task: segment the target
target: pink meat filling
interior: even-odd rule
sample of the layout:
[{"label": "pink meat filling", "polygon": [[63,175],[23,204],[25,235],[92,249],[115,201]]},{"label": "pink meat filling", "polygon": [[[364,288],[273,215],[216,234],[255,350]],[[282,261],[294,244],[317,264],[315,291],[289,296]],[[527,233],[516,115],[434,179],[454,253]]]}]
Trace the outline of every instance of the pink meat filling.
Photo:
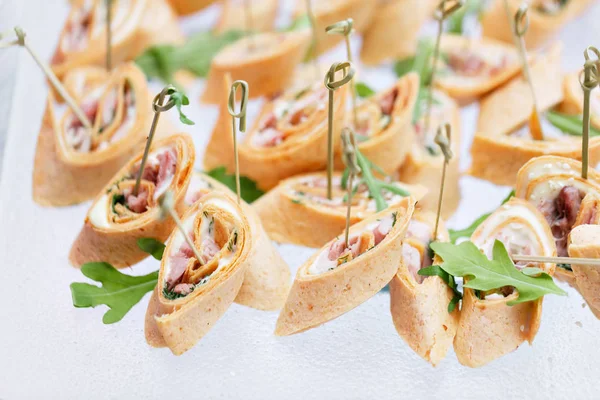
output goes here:
[{"label": "pink meat filling", "polygon": [[[174,149],[170,149],[165,151],[157,156],[158,161],[158,165],[152,165],[146,164],[142,175],[142,179],[154,183],[158,191],[176,172],[177,156]],[[141,213],[147,211],[148,201],[148,193],[141,189],[136,197],[130,192],[126,191],[125,194],[127,202],[126,203],[129,209],[137,213]],[[137,169],[133,175],[137,176]]]},{"label": "pink meat filling", "polygon": [[[189,294],[194,285],[185,283],[179,283],[185,272],[190,259],[194,257],[194,253],[185,240],[177,252],[170,259],[171,263],[171,267],[168,274],[165,279],[166,280],[167,288],[181,294]],[[204,265],[214,258],[216,254],[221,250],[212,237],[204,238],[201,247],[202,248],[201,259],[199,260],[201,265]]]},{"label": "pink meat filling", "polygon": [[563,257],[568,257],[567,245],[568,241],[568,236],[574,225],[579,212],[584,194],[576,188],[572,186],[564,186],[561,190],[556,198],[552,201],[545,201],[537,207],[545,217],[552,231],[556,243],[558,256]]},{"label": "pink meat filling", "polygon": [[398,90],[399,89],[395,88],[379,100],[379,105],[383,114],[386,115],[391,115],[394,106],[398,95]]},{"label": "pink meat filling", "polygon": [[[335,261],[348,252],[352,253],[353,258],[360,256],[359,251],[361,244],[362,236],[351,236],[348,241],[349,245],[347,248],[345,245],[344,240],[338,240],[332,243],[329,249],[328,258],[331,261]],[[392,216],[384,219],[372,230],[375,240],[375,246],[382,242],[392,229],[393,221]]]}]

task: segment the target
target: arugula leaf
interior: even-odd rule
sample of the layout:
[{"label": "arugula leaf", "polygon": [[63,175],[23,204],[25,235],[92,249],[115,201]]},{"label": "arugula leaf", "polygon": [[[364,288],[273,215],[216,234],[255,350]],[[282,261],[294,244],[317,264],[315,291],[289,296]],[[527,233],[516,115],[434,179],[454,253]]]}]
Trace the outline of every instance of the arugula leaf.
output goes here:
[{"label": "arugula leaf", "polygon": [[425,276],[437,276],[441,278],[453,291],[454,295],[448,305],[448,313],[452,313],[462,298],[462,293],[458,291],[454,276],[443,270],[440,266],[434,265],[421,269],[418,271],[418,275]]},{"label": "arugula leaf", "polygon": [[[546,113],[546,117],[549,122],[564,133],[574,136],[583,136],[583,117],[580,115],[570,115],[561,113],[554,111],[549,111]],[[600,130],[590,125],[590,129],[589,131],[590,137],[596,136],[600,136]]]},{"label": "arugula leaf", "polygon": [[[240,176],[240,187],[242,199],[248,203],[252,203],[265,193],[257,187],[256,182],[245,176]],[[235,174],[227,174],[226,168],[222,166],[223,167],[217,167],[205,173],[209,176],[222,183],[234,192],[236,192],[236,185]]]},{"label": "arugula leaf", "polygon": [[111,308],[103,315],[103,324],[110,324],[118,322],[126,315],[129,310],[143,298],[145,294],[153,290],[158,280],[158,271],[142,276],[130,276],[122,273],[109,264],[104,262],[85,263],[80,270],[87,277],[95,281],[102,283],[101,287],[86,283],[72,283],[70,287],[74,306],[80,308],[95,307],[103,304]]},{"label": "arugula leaf", "polygon": [[475,15],[479,18],[482,14],[484,10],[485,6],[485,2],[482,0],[467,0],[465,5],[458,10],[449,17],[447,21],[446,31],[450,33],[457,34],[464,34],[464,24],[465,18]]},{"label": "arugula leaf", "polygon": [[[451,230],[453,229],[448,230],[451,243],[455,244],[457,240],[464,237],[468,238],[472,236],[475,231],[491,214],[491,212],[483,215],[476,219],[471,225],[466,228],[459,230]],[[513,189],[508,195],[502,202],[501,205],[503,205],[509,201],[515,195],[515,191]]]},{"label": "arugula leaf", "polygon": [[168,94],[174,102],[179,114],[180,121],[187,125],[195,125],[195,123],[189,119],[187,117],[182,111],[182,106],[186,106],[189,105],[189,100],[187,96],[182,92],[174,88],[168,89]]},{"label": "arugula leaf", "polygon": [[364,82],[357,82],[355,85],[356,92],[359,97],[363,98],[367,98],[373,96],[376,92]]},{"label": "arugula leaf", "polygon": [[503,243],[496,239],[493,249],[493,259],[489,260],[472,242],[468,241],[458,245],[436,242],[431,244],[432,249],[444,260],[440,268],[452,275],[465,278],[464,287],[482,291],[487,291],[501,288],[507,286],[514,287],[518,293],[518,298],[506,304],[511,305],[534,300],[548,294],[567,295],[564,291],[557,286],[550,275],[543,273],[536,277],[529,276],[517,269],[509,256]]},{"label": "arugula leaf", "polygon": [[165,245],[159,241],[153,238],[138,238],[137,243],[138,247],[143,251],[153,256],[157,260],[162,260],[163,254],[165,249]]},{"label": "arugula leaf", "polygon": [[232,30],[219,34],[212,32],[202,32],[190,37],[182,46],[164,45],[154,46],[148,49],[134,61],[142,69],[148,78],[157,78],[161,80],[165,83],[173,83],[173,76],[175,72],[182,70],[186,70],[194,74],[199,77],[206,77],[210,68],[213,57],[224,47],[238,40],[245,35],[243,31]]}]

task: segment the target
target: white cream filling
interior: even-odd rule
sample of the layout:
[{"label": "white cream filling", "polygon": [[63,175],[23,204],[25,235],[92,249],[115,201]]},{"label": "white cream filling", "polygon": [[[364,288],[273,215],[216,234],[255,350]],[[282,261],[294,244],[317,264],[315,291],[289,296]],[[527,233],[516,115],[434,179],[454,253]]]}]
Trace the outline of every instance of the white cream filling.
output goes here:
[{"label": "white cream filling", "polygon": [[[547,255],[552,254],[554,246],[554,242],[553,238],[548,238],[546,234],[545,227],[538,219],[528,208],[518,205],[503,205],[494,213],[481,225],[478,237],[473,240],[474,244],[478,247],[491,255],[491,249],[495,240],[496,228],[507,220],[515,218],[529,223],[529,227],[525,227],[523,223],[517,224],[510,224],[508,231],[506,226],[502,231],[513,235],[513,239],[517,243],[527,243],[536,244],[530,239],[532,234],[541,240],[542,248],[539,255]],[[533,228],[533,233],[527,230]],[[549,268],[550,264],[545,266]]]},{"label": "white cream filling", "polygon": [[101,228],[107,228],[111,226],[108,220],[107,209],[108,209],[109,195],[105,194],[93,205],[88,214],[89,221],[96,227]]}]

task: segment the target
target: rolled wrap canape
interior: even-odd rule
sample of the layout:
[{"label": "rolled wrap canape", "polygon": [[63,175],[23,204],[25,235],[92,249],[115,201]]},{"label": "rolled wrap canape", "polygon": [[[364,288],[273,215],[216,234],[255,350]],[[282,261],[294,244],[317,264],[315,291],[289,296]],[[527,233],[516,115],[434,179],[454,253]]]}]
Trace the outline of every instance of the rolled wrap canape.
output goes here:
[{"label": "rolled wrap canape", "polygon": [[[594,225],[581,225],[574,228],[571,232],[569,238],[569,257],[590,258],[596,259],[600,258],[600,226],[596,224]],[[600,269],[596,266],[571,264],[578,291],[582,294],[595,316],[600,319]]]},{"label": "rolled wrap canape", "polygon": [[[342,35],[333,35],[325,33],[327,27],[338,22],[349,18],[353,18],[353,29],[360,34],[366,30],[370,23],[376,7],[376,1],[352,0],[329,0],[325,1],[312,1],[312,10],[314,17],[317,35],[316,41],[317,45],[316,50],[317,55],[323,53],[341,43],[344,39]],[[295,0],[294,18],[297,19],[306,16],[307,11],[306,6],[306,0]]]},{"label": "rolled wrap canape", "polygon": [[[345,229],[347,211],[346,190],[341,186],[342,178],[341,173],[334,173],[332,181],[333,188],[332,199],[327,199],[327,178],[325,173],[316,173],[292,177],[283,181],[276,187],[252,204],[271,239],[281,243],[288,243],[315,248],[321,247]],[[354,224],[376,213],[376,207],[375,200],[371,199],[367,187],[363,184],[358,185],[355,181],[356,190],[352,197],[352,206],[350,218],[350,223]],[[427,192],[426,188],[420,185],[407,185],[400,182],[389,181],[388,183],[406,192],[403,196],[387,191],[383,191],[383,197],[389,206],[393,206],[403,201],[405,196],[412,196],[415,201],[419,201]]]},{"label": "rolled wrap canape", "polygon": [[345,246],[343,233],[322,248],[299,268],[285,305],[278,318],[275,333],[279,336],[285,336],[308,330],[336,318],[363,303],[381,290],[393,277],[397,270],[402,250],[402,240],[414,211],[415,199],[408,197],[398,204],[368,218],[350,228],[349,247]]},{"label": "rolled wrap canape", "polygon": [[[418,206],[424,210],[436,211],[439,193],[444,157],[434,139],[437,130],[440,125],[447,122],[451,124],[452,129],[451,148],[454,155],[447,167],[444,196],[444,202],[441,214],[443,218],[449,218],[457,208],[461,197],[459,183],[460,172],[459,167],[459,160],[461,133],[460,114],[458,106],[450,97],[439,90],[434,90],[434,96],[435,100],[432,105],[431,118],[429,130],[425,132],[424,110],[418,120],[413,122],[413,128],[416,133],[416,138],[404,163],[398,170],[399,179],[408,184],[419,184],[425,186],[428,190],[427,194],[420,201]],[[422,107],[425,102],[421,102],[417,107]]]},{"label": "rolled wrap canape", "polygon": [[201,101],[206,103],[219,104],[223,101],[227,101],[228,96],[223,96],[222,83],[227,74],[231,75],[233,80],[243,80],[247,82],[250,88],[249,97],[271,96],[281,93],[292,83],[295,67],[302,61],[310,43],[310,35],[308,30],[288,32],[267,32],[247,36],[223,48],[212,60]]},{"label": "rolled wrap canape", "polygon": [[147,310],[145,322],[145,334],[147,342],[154,347],[169,347],[173,354],[180,355],[192,348],[213,326],[227,310],[238,294],[244,278],[252,248],[250,228],[242,210],[231,197],[214,191],[205,196],[188,210],[182,218],[182,223],[200,257],[198,261],[179,229],[174,230],[167,242],[160,268],[158,280]]},{"label": "rolled wrap canape", "polygon": [[[463,300],[458,328],[454,342],[454,349],[460,363],[469,367],[479,367],[515,350],[525,341],[532,343],[537,333],[541,320],[542,305],[543,297],[533,301],[520,303],[509,306],[510,301],[517,299],[519,293],[512,287],[504,287],[497,290],[475,293],[474,289],[464,288]],[[518,254],[552,257],[556,256],[556,249],[551,232],[542,215],[530,204],[523,199],[512,198],[509,202],[502,206],[488,217],[477,229],[471,237],[471,241],[490,259],[495,240],[501,241],[507,249],[509,255]],[[526,266],[537,267],[550,275],[554,274],[555,264],[516,263],[516,268],[520,269]]]},{"label": "rolled wrap canape", "polygon": [[[582,201],[588,193],[600,194],[600,175],[593,169],[588,170],[588,180],[581,178],[581,162],[563,157],[551,156],[543,156],[531,160],[522,167],[517,175],[516,196],[525,199],[535,206],[544,216],[551,230],[556,242],[557,254],[562,257],[568,257],[568,236],[572,229],[577,223],[578,216],[582,208]],[[575,280],[572,271],[564,268],[557,268],[556,275],[558,279],[571,283]],[[592,221],[593,217],[589,215],[588,220]],[[592,201],[591,197],[588,202]]]},{"label": "rolled wrap canape", "polygon": [[368,65],[377,65],[384,61],[394,59],[402,59],[414,55],[417,49],[418,35],[422,25],[430,15],[430,7],[424,0],[377,0],[372,19],[363,34],[363,39],[360,56],[362,61]]},{"label": "rolled wrap canape", "polygon": [[189,15],[201,10],[207,7],[216,2],[216,0],[168,0],[168,1],[177,14],[183,16]]},{"label": "rolled wrap canape", "polygon": [[[260,221],[260,219],[252,207],[242,201],[241,207],[249,223],[252,245],[252,250],[248,260],[249,265],[246,271],[243,283],[235,300],[236,303],[262,310],[272,310],[281,309],[286,299],[290,286],[290,273],[289,268],[276,249],[272,244]],[[202,201],[203,197],[216,190],[227,195],[233,199],[235,195],[228,187],[202,173],[193,172],[185,199],[186,204],[190,207],[198,200]]]},{"label": "rolled wrap canape", "polygon": [[446,34],[441,37],[440,47],[441,55],[439,59],[439,75],[435,81],[436,87],[444,91],[461,104],[466,104],[492,91],[518,74],[521,70],[521,63],[516,50],[513,46],[488,38],[474,39],[462,36]]},{"label": "rolled wrap canape", "polygon": [[[411,219],[403,241],[401,261],[397,272],[390,283],[390,309],[394,325],[398,333],[411,348],[421,357],[435,366],[444,358],[448,350],[452,345],[457,328],[459,315],[458,305],[450,314],[448,310],[448,306],[454,295],[453,291],[438,275],[429,277],[418,275],[418,271],[440,261],[433,259],[429,246],[433,239],[436,217],[435,213],[416,211]],[[437,240],[448,242],[448,232],[440,221]]]},{"label": "rolled wrap canape", "polygon": [[[241,174],[254,180],[261,189],[268,190],[277,185],[279,181],[298,174],[322,170],[326,166],[327,152],[328,114],[326,105],[328,92],[321,81],[309,87],[284,93],[264,105],[254,125],[248,132],[242,142],[238,144],[239,158],[239,166]],[[220,105],[219,117],[207,146],[204,161],[204,169],[209,170],[224,165],[232,173],[235,166],[231,120],[225,99]],[[344,122],[347,85],[336,91],[334,99],[334,132],[339,132]],[[226,79],[222,83],[221,90],[228,93],[230,89],[230,80]],[[339,135],[333,134],[334,147],[340,142]]]},{"label": "rolled wrap canape", "polygon": [[87,262],[107,262],[118,268],[128,267],[144,259],[148,254],[142,251],[137,244],[138,238],[153,238],[163,243],[176,225],[170,217],[161,221],[158,198],[169,189],[174,193],[174,210],[181,215],[186,209],[185,198],[190,179],[195,158],[195,151],[191,138],[185,134],[178,134],[152,144],[143,172],[138,193],[134,193],[136,180],[140,166],[142,152],[133,158],[118,172],[100,192],[92,204],[86,216],[83,227],[71,248],[69,259],[74,266],[78,267]]},{"label": "rolled wrap canape", "polygon": [[248,7],[251,14],[251,21],[252,25],[248,27],[248,21],[246,13],[246,6],[243,4],[248,0],[224,0],[222,4],[221,14],[215,28],[216,31],[222,33],[231,30],[246,30],[249,28],[254,32],[266,32],[274,30],[275,21],[277,16],[278,0],[258,0],[250,1]]},{"label": "rolled wrap canape", "polygon": [[[471,148],[472,164],[469,170],[470,175],[501,185],[514,186],[517,172],[526,162],[535,157],[550,154],[573,158],[581,158],[581,138],[570,136],[560,131],[546,121],[544,115],[540,115],[545,140],[533,140],[528,124],[533,108],[533,101],[527,81],[520,75],[501,88],[492,93],[481,102],[477,131]],[[545,111],[560,103],[563,98],[562,81],[556,77],[560,75],[560,62],[561,46],[553,46],[545,56],[536,57],[531,69],[531,75],[538,102],[539,111]],[[600,141],[593,139],[590,145],[590,155],[592,159],[600,160]]]},{"label": "rolled wrap canape", "polygon": [[[582,116],[584,109],[583,91],[579,80],[580,72],[578,71],[565,76],[563,84],[564,95],[564,99],[559,108],[560,111],[568,114]],[[595,128],[600,129],[600,89],[597,87],[591,91],[590,100],[590,117],[591,123]]]},{"label": "rolled wrap canape", "polygon": [[[528,14],[529,26],[524,38],[528,48],[537,48],[548,42],[551,37],[555,36],[563,26],[583,12],[588,6],[592,4],[594,0],[568,0],[564,1],[546,0],[528,0],[529,6]],[[523,2],[519,0],[508,0],[508,5],[510,17],[506,15],[505,0],[494,0],[483,14],[481,20],[483,36],[497,39],[509,43],[514,43],[514,36],[508,20],[512,21],[514,16]]]},{"label": "rolled wrap canape", "polygon": [[[411,123],[419,90],[419,78],[417,73],[411,73],[399,79],[392,87],[363,101],[357,108],[357,114],[358,126],[354,127],[355,136],[359,150],[366,158],[387,173],[392,174],[402,165],[411,149],[415,136]],[[345,168],[341,158],[342,149],[339,145],[336,156],[335,167],[341,170]],[[354,125],[352,112],[346,114],[346,125]]]},{"label": "rolled wrap canape", "polygon": [[[151,112],[150,99],[144,75],[134,64],[130,63],[117,67],[100,87],[96,81],[97,75],[92,75],[91,84],[86,84],[86,74],[82,75],[84,83],[76,84],[85,88],[89,86],[94,90],[80,96],[80,106],[92,124],[92,130],[87,130],[75,115],[70,108],[64,109],[63,116],[59,115],[60,108],[54,102],[52,93],[49,94],[46,109],[38,138],[34,162],[33,183],[33,198],[38,204],[50,206],[61,206],[75,204],[92,198],[121,167],[139,150],[151,124]],[[74,74],[80,74],[79,70],[74,70]],[[71,78],[67,74],[67,82]]]},{"label": "rolled wrap canape", "polygon": [[[112,38],[111,55],[113,66],[128,60],[132,60],[150,46],[160,44],[177,44],[183,42],[184,38],[177,24],[176,16],[170,6],[163,0],[121,0],[112,2]],[[51,66],[56,75],[61,79],[67,72],[76,67],[91,65],[104,66],[106,55],[106,2],[102,0],[79,0],[73,4],[59,38],[58,44],[51,62]]]}]

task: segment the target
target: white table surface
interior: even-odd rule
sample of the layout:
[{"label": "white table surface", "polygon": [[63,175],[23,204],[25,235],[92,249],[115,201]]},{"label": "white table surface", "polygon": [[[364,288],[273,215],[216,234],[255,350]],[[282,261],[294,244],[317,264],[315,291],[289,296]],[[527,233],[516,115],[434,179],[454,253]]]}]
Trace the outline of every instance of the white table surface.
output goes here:
[{"label": "white table surface", "polygon": [[[582,304],[582,298],[570,289],[568,297],[546,297],[542,324],[533,347],[526,345],[485,367],[473,370],[459,365],[452,351],[436,370],[416,356],[396,333],[390,317],[388,293],[381,293],[354,310],[321,327],[293,337],[277,338],[272,334],[277,312],[262,312],[234,304],[206,337],[182,357],[175,357],[167,349],[152,349],[144,341],[143,322],[148,295],[119,323],[110,326],[100,323],[106,308],[76,309],[72,306],[69,283],[84,280],[80,272],[68,264],[67,256],[71,243],[78,233],[89,203],[63,208],[43,208],[31,201],[31,181],[34,154],[47,88],[40,72],[27,54],[15,49],[2,51],[2,63],[6,60],[5,52],[18,57],[18,70],[5,66],[0,69],[2,86],[1,116],[0,133],[8,131],[0,185],[0,253],[3,257],[1,278],[3,303],[0,312],[0,400],[24,399],[235,398],[260,399],[341,399],[462,398],[466,399],[599,398],[600,324]],[[31,44],[48,60],[67,12],[66,1],[58,0],[0,1],[0,32],[18,23],[26,30]],[[487,210],[493,209],[509,190],[466,177],[461,182],[464,199],[450,226],[463,227]],[[584,46],[595,43],[583,37],[599,38],[600,6],[595,6],[583,18],[572,24],[560,35],[565,45],[564,68],[570,71],[582,64]],[[190,93],[192,105],[188,114],[197,124],[188,129],[201,151],[216,117],[216,109],[199,105],[197,98],[203,83],[198,83]],[[473,106],[463,112],[463,168],[469,164],[468,152],[478,107]],[[287,245],[278,248],[294,273],[313,250]],[[364,71],[361,79],[381,89],[394,79],[388,67]],[[147,260],[130,270],[141,275],[159,267],[155,260]],[[206,17],[185,22],[186,29],[197,30],[214,16],[214,10]],[[326,57],[330,61],[345,54],[340,48]],[[14,96],[10,94],[10,82],[15,82]]]}]

